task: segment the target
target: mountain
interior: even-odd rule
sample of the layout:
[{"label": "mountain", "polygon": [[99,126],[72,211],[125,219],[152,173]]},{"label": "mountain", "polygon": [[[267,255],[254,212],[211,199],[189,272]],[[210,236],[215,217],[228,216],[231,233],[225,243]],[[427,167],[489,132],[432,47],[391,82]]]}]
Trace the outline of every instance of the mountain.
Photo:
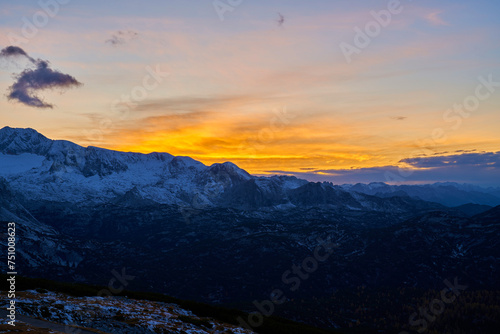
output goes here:
[{"label": "mountain", "polygon": [[489,210],[493,208],[489,205],[485,205],[469,203],[468,204],[464,204],[453,208],[464,213],[469,216],[474,216],[480,214]]},{"label": "mountain", "polygon": [[14,188],[23,189],[23,195],[33,201],[42,200],[77,203],[85,202],[102,203],[117,201],[131,191],[146,200],[164,204],[179,204],[191,206],[200,206],[231,205],[231,196],[225,190],[248,187],[248,183],[256,182],[257,192],[267,193],[275,187],[283,188],[299,186],[307,182],[291,177],[282,177],[258,179],[229,162],[207,166],[188,157],[175,157],[166,153],[156,153],[146,154],[118,152],[94,147],[85,148],[66,141],[51,140],[31,129],[14,129],[6,127],[0,130],[0,176],[5,177]]},{"label": "mountain", "polygon": [[434,202],[451,207],[454,207],[467,204],[475,204],[493,206],[500,205],[500,188],[491,187],[487,188],[466,184],[460,184],[451,182],[419,185],[390,185],[379,182],[375,182],[368,184],[362,184],[360,183],[352,185],[348,184],[341,186],[345,190],[382,197],[405,196],[426,201]]},{"label": "mountain", "polygon": [[[15,129],[6,127],[0,130],[0,177],[4,177],[13,189],[23,189],[19,192],[25,199],[26,205],[37,205],[45,201],[78,204],[84,203],[88,204],[125,203],[133,196],[133,202],[168,204],[198,208],[211,207],[228,207],[247,210],[265,208],[282,209],[317,206],[342,207],[359,210],[381,211],[412,212],[418,200],[412,201],[396,199],[388,199],[382,203],[379,198],[359,193],[354,194],[330,183],[312,183],[289,176],[255,177],[230,162],[220,163],[207,166],[188,157],[174,156],[167,153],[157,153],[145,154],[113,151],[95,147],[84,148],[68,141],[50,140],[32,129]],[[440,208],[438,204],[426,203],[428,209]]]},{"label": "mountain", "polygon": [[[233,306],[254,313],[256,300],[266,300],[273,289],[282,289],[286,303],[276,308],[276,314],[317,326],[338,327],[337,322],[320,301],[342,289],[395,287],[418,289],[442,289],[443,280],[458,277],[474,289],[488,289],[500,286],[500,245],[497,240],[500,230],[500,206],[471,205],[448,207],[443,204],[462,202],[495,203],[495,190],[452,184],[440,184],[421,186],[390,186],[382,183],[365,185],[336,185],[326,182],[311,182],[287,176],[256,177],[229,162],[207,166],[188,157],[178,157],[165,153],[142,154],[112,151],[94,147],[85,148],[66,141],[50,140],[34,130],[3,128],[0,132],[0,220],[15,221],[21,233],[19,266],[24,275],[91,284],[108,284],[113,271],[123,271],[140,278],[129,283],[128,290],[161,292],[179,298]],[[325,243],[333,250],[327,260],[311,262]],[[309,306],[297,307],[298,300]],[[0,261],[0,268],[5,271],[5,263]]]},{"label": "mountain", "polygon": [[[75,243],[73,238],[61,235],[54,227],[40,222],[35,218],[21,205],[4,180],[0,178],[0,223],[3,231],[7,232],[7,222],[15,222],[16,246],[16,263],[19,273],[46,275],[49,273],[52,277],[64,274],[68,268],[76,268],[83,259],[81,252],[82,243]],[[0,248],[7,249],[7,234],[2,234],[0,241]],[[1,266],[4,272],[8,272],[5,261]]]}]

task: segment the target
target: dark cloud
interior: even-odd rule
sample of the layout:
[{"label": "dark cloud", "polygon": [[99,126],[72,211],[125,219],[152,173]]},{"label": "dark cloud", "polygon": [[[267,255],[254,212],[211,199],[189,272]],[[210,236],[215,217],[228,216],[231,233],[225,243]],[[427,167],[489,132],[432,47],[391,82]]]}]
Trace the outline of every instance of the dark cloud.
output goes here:
[{"label": "dark cloud", "polygon": [[487,153],[467,153],[445,156],[439,156],[427,157],[404,159],[400,161],[418,168],[436,168],[452,166],[487,166],[500,167],[500,157],[499,153],[489,152]]},{"label": "dark cloud", "polygon": [[76,87],[82,85],[73,76],[59,72],[50,68],[48,62],[39,60],[36,64],[38,68],[34,69],[27,69],[16,76],[16,82],[9,88],[10,92],[7,96],[9,100],[16,100],[26,105],[41,108],[51,108],[54,106],[43,101],[36,95],[36,91],[40,90],[58,88],[67,88]]},{"label": "dark cloud", "polygon": [[35,59],[31,58],[22,48],[15,46],[8,46],[0,51],[0,57],[2,58],[15,57],[23,57],[27,58],[30,62],[35,63]]},{"label": "dark cloud", "polygon": [[36,95],[37,91],[48,89],[61,88],[61,89],[75,87],[83,85],[71,75],[61,73],[61,72],[51,69],[48,61],[38,59],[36,60],[31,57],[21,48],[13,46],[9,46],[0,51],[0,57],[26,57],[31,63],[35,65],[35,68],[27,68],[19,74],[14,76],[15,80],[14,84],[9,87],[9,91],[7,99],[17,101],[26,105],[38,108],[52,108],[53,105],[45,102]]},{"label": "dark cloud", "polygon": [[277,20],[278,26],[281,26],[279,27],[283,26],[283,25],[285,21],[285,17],[280,13],[278,13],[278,17],[279,17]]},{"label": "dark cloud", "polygon": [[[467,153],[475,152],[479,151],[476,149],[471,149],[469,150],[456,150],[455,153]],[[449,152],[444,152],[447,153]],[[483,152],[484,154],[484,151]]]},{"label": "dark cloud", "polygon": [[125,40],[122,38],[115,35],[114,35],[109,39],[104,42],[113,46],[117,46],[120,45],[125,44]]},{"label": "dark cloud", "polygon": [[469,183],[490,186],[500,186],[500,152],[486,152],[484,153],[468,153],[459,155],[426,157],[400,160],[413,167],[410,169],[399,168],[398,166],[385,166],[366,168],[359,168],[335,170],[321,170],[298,172],[293,172],[282,170],[267,171],[271,173],[291,175],[311,181],[328,181],[336,184],[381,182],[390,183],[424,183],[447,182]]},{"label": "dark cloud", "polygon": [[106,44],[109,44],[115,47],[121,45],[125,44],[134,39],[137,38],[138,34],[137,32],[130,30],[122,31],[120,30],[113,34],[110,38],[105,41]]},{"label": "dark cloud", "polygon": [[400,121],[407,119],[407,117],[405,116],[394,116],[390,118],[392,118],[392,119]]}]

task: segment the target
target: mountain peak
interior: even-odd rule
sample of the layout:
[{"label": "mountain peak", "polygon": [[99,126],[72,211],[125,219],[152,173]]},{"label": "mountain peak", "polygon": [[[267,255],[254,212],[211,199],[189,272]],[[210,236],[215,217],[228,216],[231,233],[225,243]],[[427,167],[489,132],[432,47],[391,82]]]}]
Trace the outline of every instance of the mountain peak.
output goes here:
[{"label": "mountain peak", "polygon": [[1,129],[0,130],[0,136],[2,136],[6,134],[9,135],[13,134],[22,135],[37,135],[44,136],[39,133],[39,132],[32,128],[15,128],[7,126],[6,126]]},{"label": "mountain peak", "polygon": [[0,137],[3,137],[13,135],[31,134],[38,133],[37,131],[31,128],[15,128],[7,126],[6,126],[0,129]]},{"label": "mountain peak", "polygon": [[223,163],[216,163],[212,164],[209,168],[210,172],[216,174],[224,174],[228,175],[233,179],[244,180],[248,180],[252,178],[252,176],[246,171],[240,168],[235,164],[231,162],[225,162]]},{"label": "mountain peak", "polygon": [[52,141],[35,130],[31,128],[17,128],[5,127],[0,130],[0,153],[16,155],[23,153],[45,154],[50,147]]}]

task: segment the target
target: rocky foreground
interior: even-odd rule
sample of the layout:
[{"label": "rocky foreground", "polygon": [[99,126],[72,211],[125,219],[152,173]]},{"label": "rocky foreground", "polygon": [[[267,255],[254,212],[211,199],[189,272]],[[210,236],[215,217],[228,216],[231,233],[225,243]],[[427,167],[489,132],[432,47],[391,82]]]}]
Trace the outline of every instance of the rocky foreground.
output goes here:
[{"label": "rocky foreground", "polygon": [[[215,334],[219,333],[248,334],[253,332],[209,318],[196,316],[190,311],[183,309],[177,305],[159,302],[133,300],[123,297],[72,297],[64,294],[51,292],[41,289],[18,292],[16,302],[17,314],[23,315],[65,325],[65,332],[77,334],[90,331],[98,333],[173,333],[202,334],[206,333]],[[60,332],[27,325],[16,321],[16,328],[7,324],[7,319],[3,318],[0,321],[0,333],[15,330],[23,330],[27,332],[46,333],[55,333]],[[6,308],[8,301],[3,291],[0,295],[2,309]]]}]

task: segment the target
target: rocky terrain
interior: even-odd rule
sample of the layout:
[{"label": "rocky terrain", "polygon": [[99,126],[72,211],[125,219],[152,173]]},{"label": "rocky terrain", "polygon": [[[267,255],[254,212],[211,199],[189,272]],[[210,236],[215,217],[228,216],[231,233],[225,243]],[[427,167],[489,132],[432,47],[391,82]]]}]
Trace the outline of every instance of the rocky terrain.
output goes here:
[{"label": "rocky terrain", "polygon": [[[65,332],[76,334],[82,332],[80,328],[96,330],[101,333],[165,333],[216,334],[220,333],[249,334],[254,332],[208,318],[198,317],[190,311],[183,309],[177,305],[158,302],[132,300],[122,297],[73,297],[60,293],[55,293],[41,289],[37,291],[33,290],[18,293],[16,306],[18,314],[29,316],[60,324],[65,324]],[[2,329],[9,329],[6,324],[0,325]],[[0,307],[5,308],[5,303]]]}]

